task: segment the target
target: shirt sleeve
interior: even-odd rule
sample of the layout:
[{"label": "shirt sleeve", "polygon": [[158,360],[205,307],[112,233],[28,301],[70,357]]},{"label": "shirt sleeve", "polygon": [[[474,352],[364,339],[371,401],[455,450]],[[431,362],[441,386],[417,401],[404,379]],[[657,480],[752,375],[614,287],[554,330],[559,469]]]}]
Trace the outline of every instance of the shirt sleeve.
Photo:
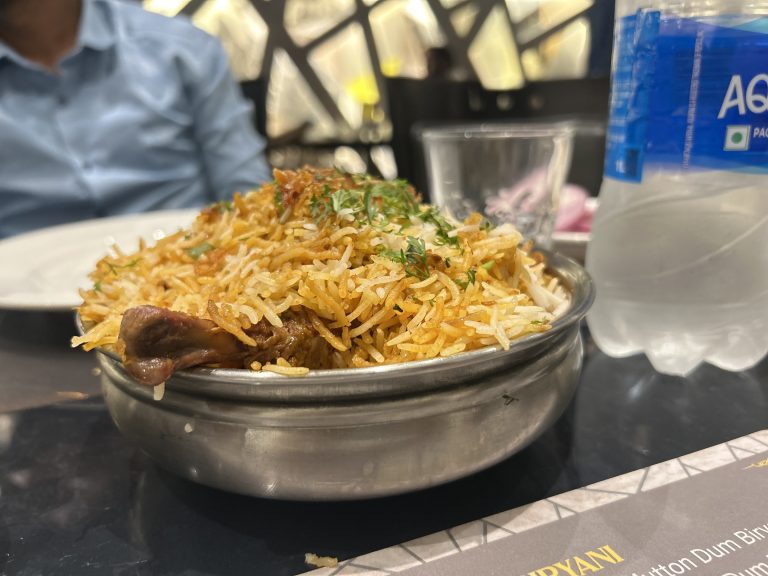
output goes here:
[{"label": "shirt sleeve", "polygon": [[203,65],[195,85],[191,87],[195,126],[194,131],[203,164],[214,200],[229,199],[236,191],[244,192],[260,186],[263,182],[271,180],[271,171],[266,160],[264,139],[254,129],[252,105],[246,101],[230,71],[226,54],[217,40],[207,36],[204,53],[200,55],[200,61]]}]

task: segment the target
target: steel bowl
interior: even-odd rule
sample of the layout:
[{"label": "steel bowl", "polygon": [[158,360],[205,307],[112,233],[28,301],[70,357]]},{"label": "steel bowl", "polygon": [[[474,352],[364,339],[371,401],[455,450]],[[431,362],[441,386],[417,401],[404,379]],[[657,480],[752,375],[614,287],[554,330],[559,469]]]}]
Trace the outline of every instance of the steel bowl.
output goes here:
[{"label": "steel bowl", "polygon": [[583,352],[579,324],[593,301],[594,289],[588,274],[576,263],[562,256],[548,255],[549,269],[571,290],[571,308],[548,331],[515,341],[507,352],[495,346],[449,357],[367,368],[313,371],[301,378],[243,370],[199,368],[180,372],[167,381],[163,398],[155,401],[152,389],[134,382],[115,355],[99,352],[105,402],[118,429],[150,455],[161,466],[189,480],[228,491],[262,497],[298,500],[343,500],[385,496],[429,487],[471,474],[499,462],[525,447],[556,420],[572,398],[581,368]]}]

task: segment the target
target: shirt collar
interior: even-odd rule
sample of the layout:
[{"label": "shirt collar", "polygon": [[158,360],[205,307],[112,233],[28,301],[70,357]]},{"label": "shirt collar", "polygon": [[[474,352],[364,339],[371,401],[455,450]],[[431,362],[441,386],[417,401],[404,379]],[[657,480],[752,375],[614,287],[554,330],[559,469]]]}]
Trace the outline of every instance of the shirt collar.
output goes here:
[{"label": "shirt collar", "polygon": [[85,47],[97,50],[105,50],[113,46],[116,40],[116,35],[112,15],[112,6],[107,2],[96,0],[83,0],[77,47]]},{"label": "shirt collar", "polygon": [[2,42],[0,42],[0,62],[2,62],[2,60],[6,58],[10,58],[14,56],[14,52],[7,46]]}]

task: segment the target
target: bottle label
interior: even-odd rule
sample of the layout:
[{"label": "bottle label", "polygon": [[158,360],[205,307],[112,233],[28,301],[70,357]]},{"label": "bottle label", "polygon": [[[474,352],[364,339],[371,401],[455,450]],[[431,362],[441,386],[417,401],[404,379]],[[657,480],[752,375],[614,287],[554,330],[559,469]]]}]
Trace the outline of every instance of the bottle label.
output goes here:
[{"label": "bottle label", "polygon": [[654,10],[641,10],[617,21],[610,115],[607,142],[605,174],[616,179],[638,182],[642,180],[644,170],[652,166],[665,170],[710,169],[752,172],[768,172],[768,17],[723,16],[697,19],[670,16]]}]

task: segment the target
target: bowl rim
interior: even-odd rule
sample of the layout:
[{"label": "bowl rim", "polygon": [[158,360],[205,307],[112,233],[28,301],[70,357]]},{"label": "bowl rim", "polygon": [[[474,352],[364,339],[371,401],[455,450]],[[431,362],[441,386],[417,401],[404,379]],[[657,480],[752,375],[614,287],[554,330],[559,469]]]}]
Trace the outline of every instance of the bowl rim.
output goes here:
[{"label": "bowl rim", "polygon": [[[555,320],[548,331],[528,335],[513,341],[507,351],[496,345],[443,357],[366,367],[311,370],[306,375],[293,377],[274,373],[244,369],[195,367],[177,372],[165,383],[167,388],[187,393],[220,397],[278,400],[303,400],[313,398],[333,399],[391,395],[397,391],[413,391],[443,387],[494,372],[503,367],[510,368],[538,356],[564,337],[586,315],[595,297],[595,289],[591,277],[583,267],[571,258],[536,248],[545,256],[548,271],[557,276],[570,291],[571,304],[564,314]],[[105,356],[130,380],[118,354],[96,347],[97,352]],[[406,376],[410,380],[421,380],[422,386],[403,386]],[[85,329],[78,313],[76,313],[77,330],[82,334]],[[135,383],[142,388],[148,387]]]}]

